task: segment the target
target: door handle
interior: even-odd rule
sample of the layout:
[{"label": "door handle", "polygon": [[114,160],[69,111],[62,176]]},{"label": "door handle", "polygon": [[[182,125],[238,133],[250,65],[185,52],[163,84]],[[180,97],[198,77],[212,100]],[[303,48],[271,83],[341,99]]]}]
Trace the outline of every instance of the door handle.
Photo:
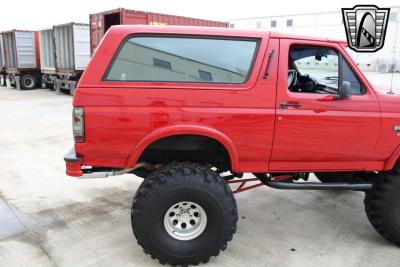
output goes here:
[{"label": "door handle", "polygon": [[302,105],[296,102],[290,102],[286,103],[281,103],[281,109],[287,109],[288,107],[292,107],[297,108],[302,107]]}]

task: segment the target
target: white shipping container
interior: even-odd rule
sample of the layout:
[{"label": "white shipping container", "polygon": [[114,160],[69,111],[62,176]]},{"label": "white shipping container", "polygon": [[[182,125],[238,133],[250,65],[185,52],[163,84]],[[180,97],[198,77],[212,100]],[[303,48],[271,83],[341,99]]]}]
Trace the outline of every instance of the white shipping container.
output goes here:
[{"label": "white shipping container", "polygon": [[54,26],[54,34],[56,57],[56,67],[57,71],[62,72],[68,72],[83,71],[90,59],[90,33],[89,24],[84,24],[71,23],[67,24],[59,25]]},{"label": "white shipping container", "polygon": [[39,31],[40,54],[41,66],[42,73],[43,72],[55,72],[56,68],[55,63],[55,51],[54,38],[53,29],[46,29]]},{"label": "white shipping container", "polygon": [[37,68],[37,60],[35,40],[35,32],[17,31],[12,31],[10,32],[3,32],[2,36],[3,40],[3,44],[5,59],[5,67],[8,68],[33,69]]}]

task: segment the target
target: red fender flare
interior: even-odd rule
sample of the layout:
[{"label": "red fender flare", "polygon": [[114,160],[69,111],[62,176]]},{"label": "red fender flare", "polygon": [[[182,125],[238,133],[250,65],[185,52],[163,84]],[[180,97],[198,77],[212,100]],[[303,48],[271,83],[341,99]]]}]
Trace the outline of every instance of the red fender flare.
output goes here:
[{"label": "red fender flare", "polygon": [[392,154],[390,158],[387,160],[386,161],[384,165],[384,169],[385,171],[392,170],[395,164],[400,157],[400,145],[399,145]]},{"label": "red fender flare", "polygon": [[190,135],[197,135],[209,137],[214,139],[222,144],[228,152],[230,159],[232,171],[238,171],[238,158],[237,151],[235,147],[233,142],[224,134],[217,130],[213,128],[203,126],[195,125],[176,125],[174,126],[168,126],[161,128],[159,128],[145,136],[136,146],[132,151],[125,164],[125,168],[130,168],[134,166],[142,153],[153,142],[163,138],[175,135],[181,135],[185,134]]}]

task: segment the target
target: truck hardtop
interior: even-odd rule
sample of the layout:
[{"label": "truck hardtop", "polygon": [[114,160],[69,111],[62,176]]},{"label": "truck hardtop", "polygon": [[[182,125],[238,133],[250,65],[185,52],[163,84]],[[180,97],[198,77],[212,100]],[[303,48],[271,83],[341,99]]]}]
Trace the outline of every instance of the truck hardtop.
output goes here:
[{"label": "truck hardtop", "polygon": [[[376,92],[347,52],[345,41],[260,31],[214,28],[167,26],[135,26],[112,26],[99,45],[78,84],[73,101],[73,125],[74,147],[65,156],[67,175],[83,178],[94,178],[128,174],[133,174],[144,179],[134,197],[131,216],[133,232],[144,251],[163,263],[188,265],[206,261],[226,248],[236,230],[238,215],[234,194],[265,185],[277,189],[318,190],[347,190],[364,191],[367,216],[374,227],[387,240],[400,246],[400,96]],[[319,181],[308,180],[312,172]]]}]

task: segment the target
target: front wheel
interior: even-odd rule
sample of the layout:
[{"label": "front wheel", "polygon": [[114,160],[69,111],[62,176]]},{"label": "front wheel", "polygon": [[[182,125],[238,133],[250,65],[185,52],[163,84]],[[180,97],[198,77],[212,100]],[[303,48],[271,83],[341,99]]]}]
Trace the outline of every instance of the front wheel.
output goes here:
[{"label": "front wheel", "polygon": [[376,182],[374,189],[366,192],[365,207],[368,219],[376,230],[387,240],[400,246],[400,175],[395,172],[390,173],[383,173]]},{"label": "front wheel", "polygon": [[236,202],[230,188],[220,176],[203,165],[192,163],[171,163],[149,175],[141,185],[134,198],[131,216],[133,232],[138,242],[143,248],[145,253],[149,253],[153,258],[157,258],[162,263],[168,263],[174,265],[180,265],[197,264],[201,262],[207,262],[211,256],[217,256],[220,250],[224,250],[236,231],[236,224],[238,219]]}]

